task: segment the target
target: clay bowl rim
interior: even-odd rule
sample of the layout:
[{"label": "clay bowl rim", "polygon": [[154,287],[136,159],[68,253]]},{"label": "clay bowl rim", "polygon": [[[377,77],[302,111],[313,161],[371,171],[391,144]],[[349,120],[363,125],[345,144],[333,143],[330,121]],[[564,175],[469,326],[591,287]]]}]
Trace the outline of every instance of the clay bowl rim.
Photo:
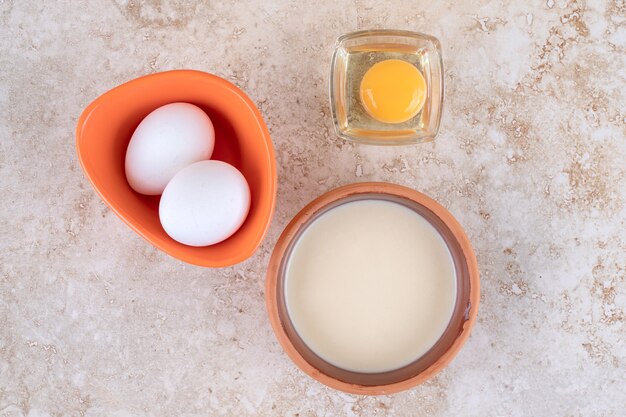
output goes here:
[{"label": "clay bowl rim", "polygon": [[[284,229],[276,244],[268,265],[266,283],[266,302],[270,323],[280,344],[292,361],[306,374],[329,387],[352,394],[369,395],[384,395],[400,392],[416,386],[435,376],[453,360],[469,337],[477,316],[480,296],[480,285],[478,265],[472,246],[462,227],[450,212],[434,200],[418,191],[396,184],[377,182],[362,182],[347,185],[328,191],[305,206]],[[279,275],[286,255],[302,228],[307,226],[312,218],[335,203],[364,194],[373,194],[384,195],[405,200],[421,206],[436,216],[450,231],[459,246],[463,260],[467,266],[467,277],[469,288],[469,308],[461,324],[461,329],[447,349],[429,366],[412,377],[399,381],[377,385],[365,385],[344,381],[328,375],[307,361],[294,344],[286,331],[282,316],[279,312],[279,293],[278,284],[283,281]]]},{"label": "clay bowl rim", "polygon": [[[170,256],[181,261],[192,265],[211,268],[219,268],[232,266],[244,261],[252,256],[263,242],[271,225],[275,210],[277,194],[277,171],[274,147],[266,124],[260,111],[244,91],[229,81],[215,74],[193,69],[174,69],[140,76],[122,83],[106,91],[98,96],[85,107],[78,118],[75,131],[75,143],[77,156],[83,172],[85,176],[102,201],[131,229],[151,245]],[[85,146],[83,131],[91,115],[102,102],[106,101],[108,97],[120,91],[148,82],[158,84],[166,80],[179,79],[195,79],[212,84],[218,90],[229,90],[241,99],[241,106],[252,113],[258,125],[259,131],[259,139],[264,141],[269,168],[267,175],[270,181],[269,193],[270,197],[270,205],[261,229],[256,238],[245,250],[239,251],[227,257],[212,261],[190,254],[182,248],[162,243],[150,236],[147,229],[130,220],[125,213],[124,207],[112,202],[101,188],[102,184],[87,167],[82,147]]]}]

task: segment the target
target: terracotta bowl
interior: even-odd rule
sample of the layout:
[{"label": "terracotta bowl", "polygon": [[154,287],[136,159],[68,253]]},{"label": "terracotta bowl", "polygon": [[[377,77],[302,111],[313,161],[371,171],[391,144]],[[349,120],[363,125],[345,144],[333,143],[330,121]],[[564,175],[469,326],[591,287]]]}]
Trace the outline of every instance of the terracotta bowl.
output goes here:
[{"label": "terracotta bowl", "polygon": [[[348,393],[373,395],[395,393],[415,386],[432,377],[450,363],[467,339],[475,321],[479,302],[479,273],[476,259],[469,241],[459,223],[444,207],[425,195],[406,187],[385,183],[357,183],[335,189],[321,196],[303,208],[287,226],[277,242],[268,267],[266,285],[266,302],[271,324],[279,342],[289,356],[301,370],[325,385]],[[400,203],[412,209],[429,221],[441,234],[451,253],[455,264],[457,279],[457,296],[452,317],[443,335],[429,351],[411,364],[396,370],[380,373],[360,373],[341,369],[323,360],[307,347],[297,334],[287,312],[284,291],[286,268],[292,250],[301,235],[312,222],[325,212],[341,204],[362,199],[381,199]]]},{"label": "terracotta bowl", "polygon": [[[263,240],[272,218],[276,195],[276,164],[270,135],[259,111],[251,100],[239,89],[228,81],[213,75],[197,71],[179,70],[149,75],[133,80],[113,89],[99,97],[86,108],[79,119],[76,135],[79,160],[87,177],[106,204],[137,233],[159,249],[185,262],[206,267],[222,267],[236,264],[251,256]],[[125,153],[133,132],[144,117],[159,106],[174,102],[187,102],[197,105],[209,115],[215,127],[215,146],[212,158],[230,163],[239,169],[248,181],[251,191],[251,209],[245,222],[235,234],[221,243],[205,247],[192,247],[176,242],[166,234],[159,221],[158,210],[159,196],[144,196],[133,191],[126,180],[124,167]]]}]

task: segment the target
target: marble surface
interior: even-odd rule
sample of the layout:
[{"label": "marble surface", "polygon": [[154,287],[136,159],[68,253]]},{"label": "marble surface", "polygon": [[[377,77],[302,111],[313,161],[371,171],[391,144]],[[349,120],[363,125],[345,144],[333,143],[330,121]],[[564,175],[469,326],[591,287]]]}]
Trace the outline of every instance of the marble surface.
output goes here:
[{"label": "marble surface", "polygon": [[[2,0],[0,10],[0,416],[245,416],[623,416],[626,403],[625,307],[626,303],[626,8],[625,0],[599,1],[346,1],[318,2],[284,1],[196,2],[188,0],[87,0],[46,2]],[[425,192],[444,204],[463,224],[474,245],[482,274],[482,302],[476,326],[465,348],[445,371],[420,387],[393,396],[361,397],[340,393],[320,385],[295,368],[278,345],[268,323],[264,303],[264,271],[276,239],[291,217],[308,201],[335,186],[366,180],[391,181]],[[279,169],[277,212],[263,245],[250,260],[230,268],[211,270],[186,265],[154,249],[127,227],[97,197],[78,165],[74,144],[74,128],[81,110],[101,93],[136,76],[176,68],[192,68],[220,74],[245,90],[259,106],[272,133]],[[446,99],[440,135],[434,144],[390,148],[352,145],[337,139],[332,131],[327,94],[330,55],[336,36],[362,28],[396,28],[422,31],[440,37],[444,52]]]}]

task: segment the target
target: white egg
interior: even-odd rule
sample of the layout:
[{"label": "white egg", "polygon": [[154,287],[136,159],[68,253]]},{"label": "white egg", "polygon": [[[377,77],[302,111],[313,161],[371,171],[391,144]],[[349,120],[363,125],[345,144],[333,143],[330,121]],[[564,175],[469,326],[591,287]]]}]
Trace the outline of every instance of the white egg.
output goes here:
[{"label": "white egg", "polygon": [[145,117],[136,129],[128,145],[125,162],[125,171],[128,182],[133,189],[141,194],[152,195],[158,195],[162,193],[168,183],[179,170],[193,163],[211,158],[214,146],[214,128],[210,119],[204,111],[197,106],[187,103],[173,103],[158,108]]},{"label": "white egg", "polygon": [[250,192],[248,184],[243,175],[233,166],[221,161],[211,160],[197,162],[179,171],[167,185],[160,200],[159,213],[161,224],[168,235],[178,242],[192,246],[206,246],[218,243],[226,239],[235,233],[245,221],[250,207]]}]

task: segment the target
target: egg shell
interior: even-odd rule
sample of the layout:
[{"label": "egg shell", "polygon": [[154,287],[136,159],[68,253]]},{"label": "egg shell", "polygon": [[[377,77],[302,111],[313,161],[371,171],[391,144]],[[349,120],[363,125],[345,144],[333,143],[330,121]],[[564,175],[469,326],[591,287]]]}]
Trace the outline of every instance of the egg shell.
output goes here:
[{"label": "egg shell", "polygon": [[213,152],[215,137],[213,124],[207,114],[197,106],[187,103],[173,103],[158,108],[146,116],[135,130],[128,146],[125,161],[125,171],[128,182],[132,189],[142,194],[149,195],[158,195],[162,193],[168,183],[174,176],[179,171],[192,163],[210,158]]},{"label": "egg shell", "polygon": [[192,246],[206,246],[218,243],[233,235],[243,224],[249,211],[251,198],[248,183],[242,174],[230,164],[215,160],[197,162],[179,171],[167,185],[160,200],[159,215],[162,226],[168,235],[178,242]]}]

